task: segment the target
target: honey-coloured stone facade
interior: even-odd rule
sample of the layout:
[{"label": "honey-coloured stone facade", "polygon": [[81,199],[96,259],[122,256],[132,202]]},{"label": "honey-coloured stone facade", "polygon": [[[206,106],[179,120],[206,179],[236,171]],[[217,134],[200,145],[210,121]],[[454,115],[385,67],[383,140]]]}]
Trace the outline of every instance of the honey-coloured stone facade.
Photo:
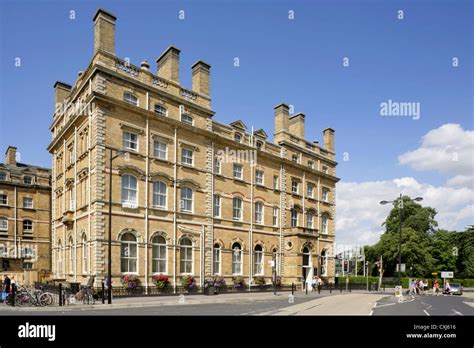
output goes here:
[{"label": "honey-coloured stone facade", "polygon": [[56,279],[85,283],[92,274],[99,283],[108,275],[108,252],[109,210],[111,207],[112,281],[115,286],[126,273],[138,276],[142,285],[152,285],[154,274],[167,274],[173,286],[179,285],[181,276],[191,274],[201,286],[205,280],[221,275],[230,285],[234,276],[241,275],[247,284],[253,283],[256,276],[263,276],[269,284],[274,270],[268,261],[275,260],[275,269],[284,284],[309,280],[316,272],[328,281],[334,277],[333,245],[335,236],[335,188],[334,131],[329,127],[323,131],[324,148],[304,138],[304,114],[290,116],[288,104],[280,104],[274,108],[275,118],[274,143],[270,142],[264,129],[250,132],[241,120],[226,125],[213,121],[210,92],[210,65],[199,59],[192,67],[192,89],[185,88],[179,84],[179,49],[171,45],[157,59],[157,75],[153,74],[146,60],[139,67],[117,57],[114,50],[115,16],[100,8],[94,18],[94,55],[87,69],[79,74],[74,86],[59,82],[55,86],[55,102],[66,107],[56,109],[51,126],[52,141],[48,148],[52,156],[52,229],[53,271]]}]

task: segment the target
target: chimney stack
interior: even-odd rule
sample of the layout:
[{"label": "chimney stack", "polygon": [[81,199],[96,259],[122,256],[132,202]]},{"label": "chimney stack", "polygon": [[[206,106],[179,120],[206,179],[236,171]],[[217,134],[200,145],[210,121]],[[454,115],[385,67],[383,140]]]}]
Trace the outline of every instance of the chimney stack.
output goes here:
[{"label": "chimney stack", "polygon": [[323,130],[324,148],[324,150],[334,153],[334,129],[331,128],[327,128]]},{"label": "chimney stack", "polygon": [[62,104],[64,101],[69,95],[71,91],[72,87],[64,82],[56,81],[54,85],[55,93],[54,91],[55,112],[57,112],[64,109]]},{"label": "chimney stack", "polygon": [[286,135],[281,132],[285,131],[289,131],[289,107],[286,103],[282,103],[274,107],[274,142],[277,144],[281,140],[285,139]]},{"label": "chimney stack", "polygon": [[17,148],[12,146],[9,146],[6,151],[5,162],[5,164],[12,165],[16,166],[17,162],[16,161],[16,154]]},{"label": "chimney stack", "polygon": [[115,55],[115,25],[116,17],[109,12],[102,9],[98,9],[93,19],[94,23],[94,55],[99,51],[103,51]]},{"label": "chimney stack", "polygon": [[179,85],[179,58],[180,50],[174,46],[170,46],[158,57],[156,61],[158,65],[158,69],[157,74],[158,76],[171,81],[175,82]]},{"label": "chimney stack", "polygon": [[192,90],[203,95],[210,96],[210,65],[203,61],[201,59],[192,65]]},{"label": "chimney stack", "polygon": [[305,116],[303,113],[299,113],[289,118],[289,130],[291,134],[297,137],[305,139],[304,138],[304,132]]}]

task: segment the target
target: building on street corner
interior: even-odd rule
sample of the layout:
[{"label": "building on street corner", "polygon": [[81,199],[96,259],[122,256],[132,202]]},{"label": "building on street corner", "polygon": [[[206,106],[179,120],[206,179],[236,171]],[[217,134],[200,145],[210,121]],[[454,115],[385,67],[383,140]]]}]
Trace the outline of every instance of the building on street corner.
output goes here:
[{"label": "building on street corner", "polygon": [[[122,275],[131,274],[139,277],[142,285],[152,285],[152,277],[157,274],[168,274],[173,285],[179,285],[181,275],[194,275],[198,285],[216,275],[223,276],[230,285],[234,276],[242,276],[247,284],[262,276],[270,284],[273,270],[269,261],[276,260],[276,271],[284,284],[309,282],[316,273],[328,281],[334,278],[334,262],[332,248],[335,238],[335,185],[337,181],[334,148],[334,129],[323,130],[323,144],[306,140],[304,113],[290,114],[290,107],[283,103],[274,107],[274,141],[270,142],[264,129],[252,130],[240,120],[224,125],[213,120],[210,85],[211,66],[200,59],[191,66],[192,89],[180,85],[180,49],[170,45],[157,59],[156,74],[145,60],[138,67],[115,55],[115,16],[99,8],[94,17],[94,51],[92,60],[72,85],[61,82],[55,84],[55,111],[51,125],[52,139],[48,149],[52,156],[52,253],[54,279],[85,283],[92,274],[99,283],[107,276],[109,191],[112,195],[112,274],[114,285],[119,285]],[[108,170],[112,153],[112,171]]]}]

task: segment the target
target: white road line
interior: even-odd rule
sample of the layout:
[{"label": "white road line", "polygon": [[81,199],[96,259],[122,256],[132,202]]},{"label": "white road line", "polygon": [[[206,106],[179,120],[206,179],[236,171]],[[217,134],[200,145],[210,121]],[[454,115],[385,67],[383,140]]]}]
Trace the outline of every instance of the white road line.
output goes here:
[{"label": "white road line", "polygon": [[430,314],[425,310],[422,311],[428,316],[430,316]]},{"label": "white road line", "polygon": [[369,316],[372,316],[373,314],[373,309],[369,314]]},{"label": "white road line", "polygon": [[463,313],[460,312],[456,310],[452,309],[452,310],[456,315],[460,315],[463,316]]}]

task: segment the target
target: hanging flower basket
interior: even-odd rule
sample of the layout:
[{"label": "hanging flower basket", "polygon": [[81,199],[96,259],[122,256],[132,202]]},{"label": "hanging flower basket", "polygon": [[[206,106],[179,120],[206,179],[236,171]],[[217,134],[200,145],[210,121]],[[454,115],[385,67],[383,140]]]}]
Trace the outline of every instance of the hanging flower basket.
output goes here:
[{"label": "hanging flower basket", "polygon": [[262,276],[255,276],[253,280],[254,280],[254,284],[255,284],[260,287],[264,286],[266,283],[265,278]]},{"label": "hanging flower basket", "polygon": [[161,290],[168,288],[170,284],[169,277],[165,275],[161,274],[157,275],[155,275],[151,278],[153,278],[153,281],[156,287]]},{"label": "hanging flower basket", "polygon": [[233,283],[234,287],[238,290],[244,290],[245,285],[245,281],[243,277],[241,276],[236,276],[232,278]]},{"label": "hanging flower basket", "polygon": [[135,289],[139,287],[141,283],[140,279],[135,275],[126,275],[122,277],[121,281],[123,288],[128,289]]},{"label": "hanging flower basket", "polygon": [[224,278],[222,277],[215,277],[213,281],[213,283],[214,287],[219,288],[224,288],[226,287],[226,283]]},{"label": "hanging flower basket", "polygon": [[186,275],[181,277],[181,284],[186,291],[191,292],[196,291],[197,287],[196,286],[196,282],[194,277],[190,275]]}]

